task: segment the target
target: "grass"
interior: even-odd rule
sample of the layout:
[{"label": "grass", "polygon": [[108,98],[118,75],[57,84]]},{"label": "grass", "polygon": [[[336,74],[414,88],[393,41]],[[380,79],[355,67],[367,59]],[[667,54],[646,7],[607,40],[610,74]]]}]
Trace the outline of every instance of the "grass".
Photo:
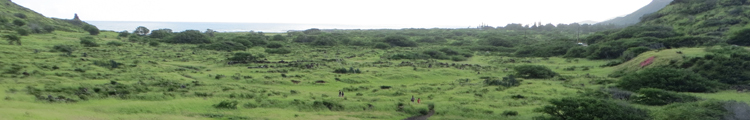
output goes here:
[{"label": "grass", "polygon": [[[610,61],[604,60],[569,59],[554,57],[546,58],[519,58],[503,56],[483,56],[478,54],[466,61],[458,62],[439,60],[435,62],[480,65],[485,68],[473,68],[439,67],[434,63],[432,69],[426,64],[417,64],[417,71],[410,66],[397,67],[403,61],[417,63],[428,62],[424,60],[381,60],[380,55],[400,51],[407,51],[412,48],[394,48],[386,50],[340,46],[331,48],[316,48],[294,43],[287,43],[294,52],[283,55],[266,54],[269,61],[281,61],[312,60],[322,64],[312,69],[277,67],[282,64],[265,64],[227,65],[224,59],[232,53],[194,49],[195,45],[167,44],[156,47],[115,39],[117,33],[105,32],[95,37],[100,45],[114,40],[124,42],[123,46],[116,47],[104,45],[100,47],[84,48],[78,44],[78,37],[89,36],[85,33],[57,32],[49,34],[36,34],[23,37],[24,46],[1,44],[0,48],[4,50],[0,59],[3,70],[7,72],[13,64],[23,66],[21,72],[37,72],[27,77],[22,77],[18,74],[3,74],[0,78],[0,97],[9,98],[0,103],[0,115],[7,119],[163,119],[311,119],[332,120],[345,119],[349,120],[368,119],[401,119],[413,116],[419,112],[408,112],[427,108],[427,103],[434,103],[436,114],[429,119],[492,119],[525,120],[541,115],[533,110],[547,104],[547,100],[570,96],[585,88],[597,88],[608,84],[600,85],[589,83],[595,79],[584,75],[604,77],[616,70],[628,70],[640,60],[652,56],[659,56],[654,64],[663,64],[660,58],[678,59],[681,55],[673,55],[674,51],[682,51],[687,55],[705,55],[701,48],[687,48],[645,53],[631,61],[615,67],[597,67]],[[78,86],[107,84],[114,80],[121,84],[135,84],[139,82],[155,83],[161,80],[169,80],[175,83],[188,84],[197,80],[203,85],[170,91],[166,87],[150,86],[150,91],[131,95],[139,98],[121,99],[112,97],[71,103],[51,103],[39,100],[26,93],[26,86],[74,88]],[[513,73],[503,69],[525,64],[545,65],[571,80],[545,79],[524,79],[521,86],[498,90],[498,86],[485,86],[479,77],[485,76],[504,77]],[[747,94],[726,91],[712,94],[694,94],[701,97],[728,100],[750,101]],[[344,111],[315,110],[311,108],[314,101],[333,101],[344,106]],[[60,44],[78,46],[73,58],[59,52],[49,52],[52,46]],[[217,109],[211,106],[225,100],[237,100],[239,104],[236,110]],[[96,61],[113,60],[123,64],[123,68],[111,69],[92,64]],[[338,74],[331,72],[337,68],[350,68],[359,68],[363,74]],[[356,55],[341,62],[324,62],[319,60]],[[346,92],[344,98],[335,96],[340,89],[369,88]],[[337,82],[335,78],[367,81],[356,84]],[[233,94],[253,94],[255,98],[229,98]],[[509,59],[527,60],[533,63],[501,63]],[[502,111],[518,111],[518,116],[502,116]],[[422,104],[410,103],[411,95],[422,99]],[[264,48],[254,47],[245,52],[262,53]],[[288,70],[286,79],[280,73],[270,73],[278,70]],[[404,112],[398,112],[397,103],[405,103]],[[260,65],[274,65],[274,68],[247,68]],[[573,66],[579,68],[571,72],[563,69]],[[248,102],[260,106],[256,108],[245,106]],[[524,99],[512,99],[513,95],[523,95]],[[385,61],[393,64],[374,64],[378,61]],[[224,79],[216,79],[215,75],[225,75]],[[467,83],[460,83],[458,79],[468,79]],[[324,80],[326,84],[316,84],[317,80]],[[302,101],[302,105],[294,105],[295,100]],[[380,89],[380,86],[391,86],[391,89]],[[328,52],[310,52],[323,49]],[[295,85],[291,80],[302,81]],[[75,72],[79,68],[86,72]],[[86,52],[89,57],[81,57]],[[202,96],[197,93],[206,94],[210,96]],[[55,71],[52,66],[60,67]],[[591,68],[584,71],[582,67]],[[176,96],[165,96],[169,93]],[[239,79],[231,78],[237,75]],[[299,92],[292,94],[292,90]]]}]

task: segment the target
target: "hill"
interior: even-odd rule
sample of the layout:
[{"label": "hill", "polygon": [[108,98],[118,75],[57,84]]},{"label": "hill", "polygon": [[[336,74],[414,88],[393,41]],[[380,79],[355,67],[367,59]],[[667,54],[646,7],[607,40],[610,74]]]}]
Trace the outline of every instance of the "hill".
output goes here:
[{"label": "hill", "polygon": [[[84,32],[86,31],[82,28],[90,24],[84,22],[79,19],[70,19],[48,18],[32,10],[19,5],[9,0],[0,0],[0,20],[0,31],[4,30],[3,33],[13,33],[10,31],[15,31],[18,29],[24,29],[33,33],[48,33],[56,30],[72,32]],[[71,15],[71,17],[78,17],[75,15]]]},{"label": "hill", "polygon": [[595,24],[613,24],[619,27],[624,27],[635,24],[639,22],[640,22],[640,18],[644,15],[653,13],[659,11],[673,1],[674,0],[653,0],[652,2],[645,6],[632,13],[622,17],[618,17],[613,19],[597,23]]}]

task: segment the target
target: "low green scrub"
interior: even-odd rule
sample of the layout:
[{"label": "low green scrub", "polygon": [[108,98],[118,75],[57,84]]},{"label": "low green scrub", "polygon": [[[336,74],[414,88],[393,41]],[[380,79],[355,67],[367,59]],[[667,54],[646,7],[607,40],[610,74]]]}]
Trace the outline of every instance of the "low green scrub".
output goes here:
[{"label": "low green scrub", "polygon": [[560,75],[545,66],[539,65],[521,65],[519,66],[514,67],[515,73],[516,71],[515,75],[520,77],[523,78],[536,78],[545,79],[554,77]]},{"label": "low green scrub", "polygon": [[709,80],[699,75],[689,71],[671,68],[646,68],[648,69],[641,70],[635,73],[630,73],[621,78],[621,79],[618,83],[618,87],[628,90],[638,90],[642,88],[655,88],[673,91],[684,92],[712,92],[717,91],[721,84],[715,81]]},{"label": "low green scrub", "polygon": [[267,48],[269,49],[265,49],[265,52],[271,54],[288,54],[292,52],[291,50],[283,48],[279,48],[275,49]]},{"label": "low green scrub", "polygon": [[568,97],[566,98],[550,100],[551,105],[547,105],[534,111],[541,112],[549,116],[543,116],[537,117],[537,119],[546,120],[563,120],[567,119],[574,120],[595,120],[599,119],[604,120],[611,120],[615,119],[620,120],[644,120],[651,119],[651,117],[648,110],[638,108],[611,100],[584,97],[582,98],[576,98]]},{"label": "low green scrub", "polygon": [[694,102],[699,100],[699,98],[697,97],[685,94],[682,94],[670,91],[661,90],[661,89],[648,88],[644,88],[637,91],[639,95],[635,97],[634,102],[635,103],[649,105],[665,105],[673,103]]}]

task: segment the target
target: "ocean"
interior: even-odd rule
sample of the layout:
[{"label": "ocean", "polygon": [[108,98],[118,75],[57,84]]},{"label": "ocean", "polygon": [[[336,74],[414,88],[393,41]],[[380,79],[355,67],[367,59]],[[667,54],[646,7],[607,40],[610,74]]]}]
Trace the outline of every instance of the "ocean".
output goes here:
[{"label": "ocean", "polygon": [[139,26],[143,26],[151,30],[167,28],[177,32],[187,30],[198,30],[203,31],[210,29],[220,32],[242,32],[251,31],[273,33],[286,32],[290,30],[304,30],[312,28],[325,29],[391,29],[414,28],[462,28],[458,26],[411,25],[358,25],[336,24],[300,24],[278,23],[229,23],[207,22],[153,22],[131,21],[85,21],[88,23],[96,26],[101,30],[123,31],[124,30],[131,31],[135,30]]}]

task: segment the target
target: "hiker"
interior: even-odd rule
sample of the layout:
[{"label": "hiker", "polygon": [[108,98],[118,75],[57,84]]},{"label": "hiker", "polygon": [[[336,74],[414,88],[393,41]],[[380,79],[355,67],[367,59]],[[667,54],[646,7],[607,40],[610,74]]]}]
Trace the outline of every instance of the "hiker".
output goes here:
[{"label": "hiker", "polygon": [[420,104],[421,102],[421,98],[418,98],[418,99],[417,103]]},{"label": "hiker", "polygon": [[339,97],[342,97],[343,92],[340,90],[338,94]]},{"label": "hiker", "polygon": [[414,96],[412,96],[411,101],[412,102],[414,102],[415,98],[414,100]]}]

